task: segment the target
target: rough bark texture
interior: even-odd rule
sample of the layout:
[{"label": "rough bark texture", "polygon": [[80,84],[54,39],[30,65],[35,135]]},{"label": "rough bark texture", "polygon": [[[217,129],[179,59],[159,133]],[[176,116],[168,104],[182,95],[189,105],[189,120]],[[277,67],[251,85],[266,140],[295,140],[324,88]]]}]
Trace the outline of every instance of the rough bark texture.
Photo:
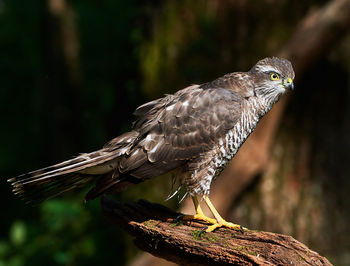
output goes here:
[{"label": "rough bark texture", "polygon": [[243,232],[224,228],[217,229],[215,232],[205,233],[201,233],[201,229],[205,228],[205,224],[193,221],[185,222],[176,220],[179,214],[161,205],[142,200],[137,203],[122,204],[103,196],[101,201],[103,212],[108,217],[116,224],[121,226],[130,234],[135,238],[134,242],[141,249],[154,255],[177,263],[181,265],[285,265],[289,264],[294,265],[331,265],[328,260],[308,248],[290,236],[266,232],[261,232],[248,230]]}]

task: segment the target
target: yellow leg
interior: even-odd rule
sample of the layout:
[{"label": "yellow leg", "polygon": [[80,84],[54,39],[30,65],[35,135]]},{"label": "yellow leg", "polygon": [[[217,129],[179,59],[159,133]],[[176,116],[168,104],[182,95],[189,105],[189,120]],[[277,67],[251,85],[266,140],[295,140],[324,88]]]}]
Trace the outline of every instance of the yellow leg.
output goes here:
[{"label": "yellow leg", "polygon": [[207,222],[211,224],[217,224],[217,223],[216,219],[211,218],[206,216],[203,212],[201,208],[197,198],[196,196],[192,196],[192,199],[195,207],[196,213],[195,215],[186,215],[181,218],[184,220],[201,220]]},{"label": "yellow leg", "polygon": [[215,208],[211,202],[208,196],[204,195],[203,198],[210,210],[214,216],[217,222],[215,223],[214,223],[206,229],[206,232],[210,232],[216,229],[217,228],[222,227],[222,226],[234,229],[242,230],[248,230],[240,225],[225,221],[220,215]]}]

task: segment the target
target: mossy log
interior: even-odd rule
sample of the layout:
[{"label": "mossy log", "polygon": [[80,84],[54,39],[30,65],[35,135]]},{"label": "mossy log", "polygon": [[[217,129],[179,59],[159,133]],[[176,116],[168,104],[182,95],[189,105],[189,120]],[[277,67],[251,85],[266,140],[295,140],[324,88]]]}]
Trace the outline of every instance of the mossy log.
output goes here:
[{"label": "mossy log", "polygon": [[181,265],[331,265],[329,261],[290,236],[280,234],[250,230],[240,231],[224,228],[220,228],[213,232],[207,233],[202,230],[207,225],[203,223],[192,221],[182,221],[177,218],[181,215],[161,205],[142,200],[136,203],[122,204],[103,196],[101,202],[103,213],[115,224],[122,227],[132,236],[137,247],[156,256],[172,261]]}]

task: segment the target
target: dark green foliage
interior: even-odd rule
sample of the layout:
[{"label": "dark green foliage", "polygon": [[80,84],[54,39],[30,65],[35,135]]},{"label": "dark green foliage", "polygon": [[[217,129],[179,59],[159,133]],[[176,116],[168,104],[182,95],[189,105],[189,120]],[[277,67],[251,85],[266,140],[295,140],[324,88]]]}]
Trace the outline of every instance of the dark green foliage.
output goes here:
[{"label": "dark green foliage", "polygon": [[[57,57],[48,42],[46,5],[44,1],[2,1],[0,8],[0,71],[1,83],[0,96],[1,126],[0,135],[1,141],[0,158],[1,180],[0,261],[0,265],[110,265],[112,261],[117,265],[124,264],[126,257],[125,236],[108,222],[101,214],[98,200],[83,204],[84,192],[71,197],[44,202],[41,206],[29,207],[11,195],[10,188],[6,182],[6,178],[66,159],[77,153],[97,149],[111,138],[128,129],[132,117],[129,115],[141,100],[140,81],[138,74],[138,61],[135,51],[138,41],[135,32],[142,32],[141,25],[133,23],[138,6],[130,1],[107,1],[97,4],[80,1],[74,3],[75,19],[80,47],[79,60],[83,77],[81,87],[68,87],[67,76],[59,70],[65,67],[61,60],[51,60],[62,65],[52,66],[50,60]],[[72,94],[79,103],[80,112],[76,114],[75,101],[71,103]],[[56,124],[63,125],[67,124],[71,127],[55,127]],[[53,90],[53,86],[58,84],[58,92]],[[69,92],[68,90],[79,91],[79,94]],[[76,130],[75,124],[79,125],[80,131]]]}]

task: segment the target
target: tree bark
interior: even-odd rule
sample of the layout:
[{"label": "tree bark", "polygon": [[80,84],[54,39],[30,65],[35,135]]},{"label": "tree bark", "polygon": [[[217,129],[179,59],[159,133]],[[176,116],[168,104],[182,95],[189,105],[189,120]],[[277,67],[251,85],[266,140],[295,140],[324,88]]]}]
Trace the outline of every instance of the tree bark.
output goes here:
[{"label": "tree bark", "polygon": [[221,228],[209,233],[201,232],[205,225],[199,222],[193,221],[176,221],[179,214],[161,205],[142,200],[137,203],[133,203],[121,204],[106,197],[102,197],[101,202],[103,213],[117,225],[122,227],[131,235],[135,238],[134,241],[137,247],[154,255],[174,262],[183,265],[301,265],[331,265],[328,260],[310,249],[290,236],[266,232],[250,231],[252,230],[239,231],[225,228]]}]

